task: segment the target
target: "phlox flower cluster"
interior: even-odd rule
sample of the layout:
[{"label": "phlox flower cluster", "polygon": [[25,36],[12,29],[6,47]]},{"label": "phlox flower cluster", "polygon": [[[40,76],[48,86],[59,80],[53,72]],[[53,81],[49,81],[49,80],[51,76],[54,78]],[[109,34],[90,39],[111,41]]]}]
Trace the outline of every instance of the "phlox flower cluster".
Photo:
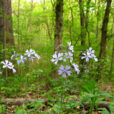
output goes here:
[{"label": "phlox flower cluster", "polygon": [[24,61],[28,59],[22,55],[21,54],[20,59],[17,60],[18,65],[19,64],[22,63],[26,62]]},{"label": "phlox flower cluster", "polygon": [[20,57],[18,56],[20,55],[16,54],[15,50],[11,57],[11,61],[12,60],[15,58]]},{"label": "phlox flower cluster", "polygon": [[29,49],[31,50],[26,50],[25,54],[24,54],[27,58],[28,56],[29,61],[32,61],[33,63],[33,59],[36,58],[37,58],[39,61],[40,57],[35,51],[36,50]]},{"label": "phlox flower cluster", "polygon": [[21,63],[25,63],[25,61],[28,61],[26,60],[31,61],[32,61],[32,63],[35,58],[39,60],[40,58],[40,56],[35,52],[36,51],[32,49],[28,50],[28,48],[23,55],[16,54],[16,52],[14,52],[14,53],[11,57],[11,61],[14,57],[18,59],[17,60],[18,65]]},{"label": "phlox flower cluster", "polygon": [[[71,45],[71,42],[68,42],[68,48],[67,52],[63,53],[57,53],[57,51],[53,54],[53,58],[51,59],[51,63],[52,62],[59,67],[58,74],[64,76],[62,77],[67,77],[67,75],[70,76],[71,75],[73,70],[77,72],[78,75],[80,71],[78,65],[74,63],[73,62],[73,58],[74,46]],[[64,65],[59,65],[59,61],[62,61],[60,63],[64,62],[69,63],[70,63],[70,65],[62,66]],[[72,67],[73,65],[73,69],[72,71]],[[68,61],[70,62],[67,62]]]},{"label": "phlox flower cluster", "polygon": [[85,59],[87,63],[88,62],[89,62],[90,59],[94,59],[96,63],[98,60],[95,55],[95,50],[92,50],[91,46],[89,49],[88,48],[86,52],[82,52],[82,56],[81,59]]},{"label": "phlox flower cluster", "polygon": [[71,45],[71,42],[68,42],[69,48],[68,46],[69,51],[74,52],[74,46]]},{"label": "phlox flower cluster", "polygon": [[[67,52],[63,53],[58,53],[57,50],[54,54],[52,60],[51,58],[51,62],[52,62],[56,65],[58,66],[59,70],[58,69],[58,74],[63,76],[64,77],[70,76],[73,72],[74,70],[78,75],[80,72],[80,70],[78,65],[74,63],[73,62],[73,58],[74,46],[71,45],[71,42],[68,42],[68,46],[67,50],[68,48]],[[86,52],[82,52],[82,56],[81,59],[85,59],[87,63],[88,62],[89,62],[90,59],[92,59],[96,62],[98,61],[97,57],[95,55],[95,50],[94,50],[90,47]],[[70,63],[70,65],[65,65],[67,66],[62,65],[65,63],[63,62]],[[89,71],[86,67],[85,72],[89,72]],[[60,61],[62,62],[59,62]],[[68,61],[70,62],[67,62]]]},{"label": "phlox flower cluster", "polygon": [[[18,60],[17,61],[18,66],[20,63],[26,63],[24,62],[28,60],[33,62],[34,57],[35,58],[39,60],[40,58],[40,56],[34,51],[36,50],[29,49],[31,50],[26,50],[24,54],[22,55],[16,54],[15,50],[14,52],[10,59],[13,60],[13,59]],[[16,73],[16,71],[13,64],[11,64],[13,63],[7,60],[1,62],[2,66],[2,68],[5,68],[10,69],[14,72],[12,73]],[[1,72],[0,72],[1,75],[3,73]],[[15,59],[15,58],[16,58],[17,59]]]},{"label": "phlox flower cluster", "polygon": [[14,66],[10,61],[6,60],[4,61],[3,61],[0,63],[4,66],[1,67],[4,68],[10,69],[14,72],[12,73],[16,73],[16,69],[15,71]]},{"label": "phlox flower cluster", "polygon": [[57,51],[53,54],[53,58],[51,59],[52,63],[53,61],[55,65],[56,64],[57,65],[59,61],[63,60],[63,53],[57,53]]}]

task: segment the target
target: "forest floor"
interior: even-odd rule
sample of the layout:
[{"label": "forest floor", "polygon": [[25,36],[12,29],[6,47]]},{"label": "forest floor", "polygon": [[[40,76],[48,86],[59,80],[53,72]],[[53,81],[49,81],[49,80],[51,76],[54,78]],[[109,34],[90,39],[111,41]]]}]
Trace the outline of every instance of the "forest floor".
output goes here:
[{"label": "forest floor", "polygon": [[[20,94],[20,97],[10,98],[3,98],[1,101],[2,106],[1,104],[0,109],[0,110],[2,109],[4,113],[3,114],[11,114],[9,113],[14,114],[12,113],[21,114],[29,114],[27,113],[32,114],[51,114],[50,111],[53,110],[53,101],[51,101],[48,99],[48,95],[46,98],[46,96],[42,96],[39,88],[38,90],[34,92],[35,91],[28,91],[28,92],[23,94],[22,97]],[[109,93],[113,93],[114,95],[114,85],[113,85],[110,83],[98,83],[100,91],[105,91]],[[70,114],[68,113],[75,114],[89,114],[87,110],[83,109],[84,110],[77,110],[81,108],[78,106],[76,107],[75,108],[73,112],[63,113],[59,113],[62,114]],[[105,98],[104,97],[103,101],[106,101],[110,103],[110,102],[114,102],[112,98],[107,98],[109,97]],[[91,114],[109,114],[107,113],[100,113],[99,111],[95,111]],[[69,100],[77,102],[81,101],[79,100],[81,99],[79,99],[73,98]],[[73,95],[79,96],[81,94],[77,93],[72,93],[72,91],[68,92]],[[41,88],[41,92],[43,89],[47,94],[48,92],[48,90],[44,87],[45,88]],[[68,101],[64,101],[65,104]],[[39,102],[40,100],[40,103],[37,103],[37,101]],[[39,110],[39,112],[38,112],[35,110]],[[114,114],[114,112],[112,112],[112,114]],[[53,94],[52,97],[54,96]],[[112,110],[114,111],[114,109]],[[2,114],[1,112],[0,113]]]}]

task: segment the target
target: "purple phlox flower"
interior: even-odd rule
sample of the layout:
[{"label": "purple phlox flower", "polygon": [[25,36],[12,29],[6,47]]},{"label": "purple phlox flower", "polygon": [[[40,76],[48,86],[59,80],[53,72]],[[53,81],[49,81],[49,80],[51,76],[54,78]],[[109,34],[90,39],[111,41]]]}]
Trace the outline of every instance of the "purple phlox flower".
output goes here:
[{"label": "purple phlox flower", "polygon": [[98,60],[95,55],[94,52],[95,54],[95,50],[92,50],[91,46],[88,50],[87,48],[87,53],[89,53],[88,56],[89,54],[90,58],[93,58],[97,63]]},{"label": "purple phlox flower", "polygon": [[21,55],[19,60],[17,60],[17,62],[18,64],[23,63],[24,63],[24,62],[27,58]]},{"label": "purple phlox flower", "polygon": [[29,58],[30,59],[28,60],[33,62],[33,59],[36,58],[37,58],[39,61],[40,57],[35,51],[36,50],[29,49],[31,50],[26,50],[25,54],[23,54]]},{"label": "purple phlox flower", "polygon": [[60,66],[58,71],[59,75],[63,75],[61,76],[66,77],[67,75],[70,76],[72,72],[70,71],[69,71],[71,67],[67,65],[65,67],[62,65]]},{"label": "purple phlox flower", "polygon": [[40,57],[36,52],[34,55],[39,61]]},{"label": "purple phlox flower", "polygon": [[88,50],[87,48],[87,52],[91,53],[92,54],[96,53],[95,52],[95,51],[94,49],[93,51],[91,46]]},{"label": "purple phlox flower", "polygon": [[29,57],[35,54],[35,51],[31,49],[30,50],[26,50],[25,54],[23,54]]},{"label": "purple phlox flower", "polygon": [[34,56],[30,56],[29,58],[29,62],[30,61],[34,62],[34,58],[36,58]]},{"label": "purple phlox flower", "polygon": [[86,59],[87,63],[89,60],[89,55],[86,53],[82,53],[83,57],[82,55],[81,59]]},{"label": "purple phlox flower", "polygon": [[86,63],[87,61],[88,63],[89,59],[94,59],[97,63],[98,60],[95,55],[94,52],[95,54],[95,50],[92,50],[91,46],[88,50],[87,48],[87,52],[85,53],[82,52],[83,57],[82,55],[81,59],[86,59]]},{"label": "purple phlox flower", "polygon": [[56,64],[57,64],[59,60],[63,60],[63,53],[58,53],[57,55],[57,52],[55,52],[52,59],[50,60],[53,62]]},{"label": "purple phlox flower", "polygon": [[74,69],[77,73],[78,75],[80,73],[79,66],[77,64],[73,63],[72,64],[72,65]]},{"label": "purple phlox flower", "polygon": [[94,59],[97,63],[98,61],[98,57],[97,59],[95,55]]},{"label": "purple phlox flower", "polygon": [[3,68],[8,68],[9,67],[9,63],[12,64],[7,60],[0,62],[3,64]]},{"label": "purple phlox flower", "polygon": [[12,56],[11,57],[11,61],[14,57],[18,57],[18,54],[16,54],[15,50]]},{"label": "purple phlox flower", "polygon": [[3,64],[3,68],[7,68],[12,70],[14,74],[16,71],[14,68],[14,65],[10,62],[7,60],[0,62]]},{"label": "purple phlox flower", "polygon": [[67,48],[72,52],[74,52],[74,46],[71,45],[71,42],[68,42],[69,47]]},{"label": "purple phlox flower", "polygon": [[73,54],[70,52],[66,53],[65,52],[65,57],[70,59],[71,64],[73,60]]},{"label": "purple phlox flower", "polygon": [[85,72],[90,72],[86,67]]}]

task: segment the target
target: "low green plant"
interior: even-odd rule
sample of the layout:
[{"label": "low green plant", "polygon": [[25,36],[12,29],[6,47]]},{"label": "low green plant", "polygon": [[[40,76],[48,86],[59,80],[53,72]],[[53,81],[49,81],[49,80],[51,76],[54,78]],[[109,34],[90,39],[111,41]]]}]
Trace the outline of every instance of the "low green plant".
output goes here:
[{"label": "low green plant", "polygon": [[111,97],[108,93],[103,91],[103,92],[100,91],[97,86],[95,81],[91,81],[89,82],[87,81],[85,85],[82,86],[82,90],[80,98],[81,98],[81,104],[88,103],[89,103],[90,107],[89,112],[89,114],[93,114],[92,113],[95,107],[97,111],[99,107],[98,108],[97,103],[99,103],[103,102],[104,103],[103,99],[106,97],[109,97],[107,98]]},{"label": "low green plant", "polygon": [[0,105],[0,113],[3,114],[4,113],[6,109],[5,106]]}]

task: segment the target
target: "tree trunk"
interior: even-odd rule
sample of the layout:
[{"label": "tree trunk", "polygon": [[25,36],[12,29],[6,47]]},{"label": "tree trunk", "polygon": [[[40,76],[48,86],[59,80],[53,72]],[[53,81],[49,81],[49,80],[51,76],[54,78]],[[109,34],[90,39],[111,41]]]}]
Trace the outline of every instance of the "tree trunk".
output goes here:
[{"label": "tree trunk", "polygon": [[84,11],[84,7],[83,2],[84,4],[83,0],[79,0],[79,4],[80,12],[80,17],[81,31],[81,36],[80,34],[81,38],[81,45],[84,46],[85,46],[85,40],[86,36],[85,25],[85,18]]},{"label": "tree trunk", "polygon": [[[97,22],[96,31],[96,39],[100,38],[99,37],[99,25],[100,15],[100,11],[99,11],[101,4],[100,6],[101,2],[99,0],[98,2],[98,11],[96,11]],[[96,4],[97,6],[97,3]]]},{"label": "tree trunk", "polygon": [[0,41],[2,44],[3,40],[3,31],[4,27],[3,22],[3,0],[0,0]]},{"label": "tree trunk", "polygon": [[[50,29],[50,27],[47,16],[46,15],[44,16],[47,29],[48,37],[49,35],[50,40],[52,40],[52,35]],[[46,11],[46,7],[45,0],[43,0],[43,7],[44,13]]]},{"label": "tree trunk", "polygon": [[6,0],[6,16],[7,14],[6,22],[6,26],[7,24],[6,29],[6,35],[7,43],[11,43],[9,44],[14,45],[14,41],[13,32],[12,17],[12,13],[11,0]]},{"label": "tree trunk", "polygon": [[18,49],[20,49],[20,0],[18,0],[18,24],[17,28],[18,32]]},{"label": "tree trunk", "polygon": [[107,0],[107,4],[104,17],[103,22],[102,28],[101,32],[102,32],[101,38],[101,42],[100,47],[101,47],[100,52],[100,56],[99,54],[100,59],[104,58],[106,53],[106,44],[107,34],[107,30],[109,18],[110,9],[112,0]]},{"label": "tree trunk", "polygon": [[61,47],[60,47],[62,43],[63,27],[63,0],[57,0],[56,3],[56,10],[55,8],[56,15],[56,19],[55,32],[55,37],[54,41],[55,41],[54,45],[55,51],[60,51],[61,49]]},{"label": "tree trunk", "polygon": [[[5,34],[6,42],[12,44],[10,45],[14,45],[13,29],[12,24],[12,11],[11,4],[11,0],[0,0],[0,47],[1,51],[4,47],[3,48],[4,42],[3,44],[4,40],[4,36]],[[2,52],[0,52],[1,56],[0,55],[1,58],[0,59],[3,59]]]},{"label": "tree trunk", "polygon": [[[86,38],[85,40],[86,36],[86,32],[85,25],[85,21],[84,8],[84,1],[83,0],[79,0],[79,4],[80,14],[80,18],[81,32],[80,36],[81,38],[81,46],[85,47],[83,46],[85,46],[85,42]],[[80,71],[83,72],[84,70],[83,66],[84,64],[84,60],[81,59],[80,62],[81,66],[82,66]],[[82,56],[82,53],[79,55]]]},{"label": "tree trunk", "polygon": [[[6,24],[7,20],[7,17],[6,19],[7,13],[6,5],[7,7],[7,5],[5,0],[3,2],[3,50],[4,48],[3,55],[5,61],[7,59],[6,54],[6,48],[7,48],[6,44],[7,38],[6,39],[7,26],[6,27],[7,23]],[[3,75],[4,73],[4,77],[7,77],[7,68],[5,69]]]},{"label": "tree trunk", "polygon": [[90,39],[90,33],[88,29],[89,17],[90,4],[91,0],[88,0],[86,4],[87,8],[86,11],[85,24],[86,31],[88,35],[88,40],[89,48],[91,46]]},{"label": "tree trunk", "polygon": [[[110,75],[112,75],[114,64],[113,66],[114,62],[114,39],[113,39],[113,43],[112,52],[111,62],[110,71]],[[114,29],[114,19],[113,17],[113,22],[111,32],[112,36],[114,32],[113,33]],[[113,35],[112,37],[113,38]]]},{"label": "tree trunk", "polygon": [[3,49],[3,33],[4,29],[3,18],[3,0],[0,0],[0,60],[3,60],[3,55],[1,50]]},{"label": "tree trunk", "polygon": [[[56,0],[56,4],[55,11],[56,17],[55,24],[56,22],[55,27],[55,31],[54,36],[55,34],[54,39],[54,50],[60,52],[61,50],[62,39],[63,31],[63,0]],[[55,78],[58,78],[58,73],[56,69],[54,68],[52,69],[54,69],[51,74],[53,74],[51,75]]]},{"label": "tree trunk", "polygon": [[112,75],[113,69],[114,56],[114,41],[113,39],[113,44],[112,53],[111,64],[110,71],[110,75]]}]

